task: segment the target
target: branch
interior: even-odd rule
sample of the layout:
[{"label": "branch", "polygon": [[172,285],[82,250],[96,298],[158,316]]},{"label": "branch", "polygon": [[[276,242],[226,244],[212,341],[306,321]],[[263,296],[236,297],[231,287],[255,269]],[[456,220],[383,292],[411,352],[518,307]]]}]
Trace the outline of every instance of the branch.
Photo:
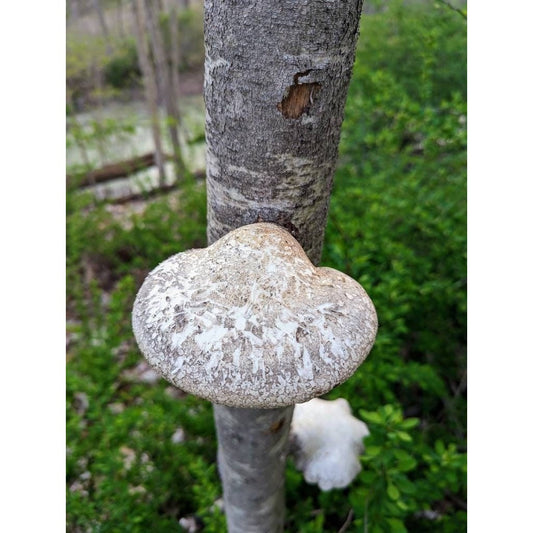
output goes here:
[{"label": "branch", "polygon": [[446,6],[450,9],[458,13],[466,20],[467,20],[467,16],[465,10],[456,7],[449,3],[448,1],[444,0],[438,0],[436,1]]}]

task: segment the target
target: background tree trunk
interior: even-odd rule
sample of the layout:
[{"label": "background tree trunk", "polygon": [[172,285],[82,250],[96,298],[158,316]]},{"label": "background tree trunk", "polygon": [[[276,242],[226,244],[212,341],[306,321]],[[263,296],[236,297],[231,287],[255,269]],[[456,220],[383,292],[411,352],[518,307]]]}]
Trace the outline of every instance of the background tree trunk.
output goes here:
[{"label": "background tree trunk", "polygon": [[80,19],[79,18],[80,16],[80,12],[78,4],[78,0],[70,0],[69,4],[70,6],[70,13],[69,13],[71,21],[77,22],[76,21]]},{"label": "background tree trunk", "polygon": [[181,119],[179,101],[180,96],[179,91],[179,60],[180,56],[179,45],[179,31],[177,11],[176,7],[173,4],[168,11],[169,18],[170,38],[170,47],[171,51],[170,56],[170,79],[171,95],[175,103],[175,114],[179,124]]},{"label": "background tree trunk", "polygon": [[319,263],[348,85],[351,77],[363,0],[264,0],[260,2],[246,2],[205,0],[205,77],[208,213],[208,236],[210,244],[236,227],[259,221],[272,222],[287,228],[300,243],[314,264]]},{"label": "background tree trunk", "polygon": [[139,60],[144,82],[146,97],[149,109],[155,153],[156,163],[159,174],[160,187],[166,185],[166,179],[159,118],[159,112],[157,102],[157,90],[155,78],[155,73],[149,57],[149,51],[145,37],[145,31],[146,27],[143,0],[134,0],[133,4],[135,15],[135,21],[134,25],[136,37],[136,41]]},{"label": "background tree trunk", "polygon": [[166,111],[167,117],[167,125],[173,149],[174,158],[177,168],[178,174],[182,176],[185,168],[182,158],[177,129],[178,121],[176,106],[176,96],[172,90],[172,80],[169,65],[170,59],[165,48],[161,32],[161,28],[159,20],[161,12],[158,7],[158,3],[154,3],[153,0],[145,0],[145,6],[152,45],[153,55],[160,88]]},{"label": "background tree trunk", "polygon": [[108,55],[112,54],[111,53],[111,47],[109,31],[107,25],[105,18],[104,12],[101,5],[100,0],[92,0],[93,6],[97,14],[101,29],[105,39],[106,43],[106,50]]}]

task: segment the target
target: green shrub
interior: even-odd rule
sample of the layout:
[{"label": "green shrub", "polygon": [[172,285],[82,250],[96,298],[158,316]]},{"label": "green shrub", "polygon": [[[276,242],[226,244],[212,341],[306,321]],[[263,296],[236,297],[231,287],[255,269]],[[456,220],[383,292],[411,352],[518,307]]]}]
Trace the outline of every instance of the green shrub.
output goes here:
[{"label": "green shrub", "polygon": [[108,84],[117,89],[122,89],[138,85],[142,75],[139,66],[137,51],[135,41],[129,40],[123,43],[114,53],[105,66],[104,71],[104,79]]}]

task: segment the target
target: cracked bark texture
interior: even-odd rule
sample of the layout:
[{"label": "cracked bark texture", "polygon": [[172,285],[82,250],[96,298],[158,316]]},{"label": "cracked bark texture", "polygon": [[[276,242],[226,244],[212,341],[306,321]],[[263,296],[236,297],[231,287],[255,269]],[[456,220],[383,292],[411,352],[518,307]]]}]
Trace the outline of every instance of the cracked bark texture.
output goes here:
[{"label": "cracked bark texture", "polygon": [[205,78],[208,214],[208,239],[210,244],[236,227],[256,222],[272,222],[287,228],[300,243],[313,263],[319,264],[347,92],[352,71],[363,0],[205,0]]}]

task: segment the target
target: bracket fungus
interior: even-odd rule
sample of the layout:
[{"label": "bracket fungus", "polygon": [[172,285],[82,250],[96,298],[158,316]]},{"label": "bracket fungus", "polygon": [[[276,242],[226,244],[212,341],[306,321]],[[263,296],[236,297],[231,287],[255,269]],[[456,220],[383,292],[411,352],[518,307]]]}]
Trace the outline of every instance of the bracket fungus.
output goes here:
[{"label": "bracket fungus", "polygon": [[139,347],[149,363],[178,388],[213,402],[218,439],[218,462],[224,490],[224,504],[229,532],[283,531],[284,499],[284,473],[289,431],[294,405],[324,394],[351,376],[368,354],[374,342],[378,324],[374,306],[363,288],[353,279],[331,268],[314,266],[298,243],[288,231],[272,223],[258,223],[241,227],[227,234],[207,248],[187,251],[173,256],[162,263],[149,274],[138,293],[133,310],[133,328]]},{"label": "bracket fungus", "polygon": [[270,408],[293,405],[324,394],[351,376],[370,351],[377,331],[377,318],[372,302],[362,287],[347,275],[330,268],[313,266],[296,240],[284,228],[268,223],[258,223],[236,229],[205,249],[190,250],[173,256],[162,263],[149,274],[136,297],[133,314],[133,328],[139,347],[151,365],[176,387],[219,404],[235,407]]},{"label": "bracket fungus", "polygon": [[344,398],[328,401],[315,398],[306,403],[295,405],[291,429],[291,439],[294,450],[296,468],[303,472],[305,480],[309,483],[317,483],[320,489],[326,491],[335,488],[343,488],[349,485],[361,470],[359,456],[364,450],[363,439],[370,434],[366,424],[352,415],[349,404]]}]

